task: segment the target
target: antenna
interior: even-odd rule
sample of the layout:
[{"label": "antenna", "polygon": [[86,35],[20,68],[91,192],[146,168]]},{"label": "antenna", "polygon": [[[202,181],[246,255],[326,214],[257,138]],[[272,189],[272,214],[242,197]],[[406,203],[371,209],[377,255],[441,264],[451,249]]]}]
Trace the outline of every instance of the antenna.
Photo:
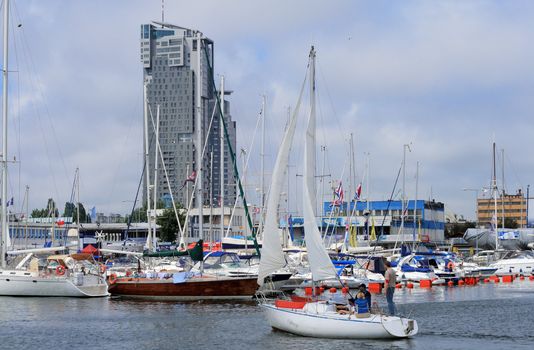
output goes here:
[{"label": "antenna", "polygon": [[162,23],[165,23],[164,16],[164,0],[162,0],[161,3],[162,20]]}]

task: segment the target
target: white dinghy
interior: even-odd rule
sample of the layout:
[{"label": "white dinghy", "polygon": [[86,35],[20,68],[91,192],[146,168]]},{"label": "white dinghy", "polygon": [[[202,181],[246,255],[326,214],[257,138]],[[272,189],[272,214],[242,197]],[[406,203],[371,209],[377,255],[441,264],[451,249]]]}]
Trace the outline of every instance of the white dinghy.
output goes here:
[{"label": "white dinghy", "polygon": [[[372,339],[403,338],[415,335],[418,331],[417,321],[411,319],[370,313],[358,314],[349,313],[343,314],[337,312],[336,306],[325,301],[302,301],[270,300],[264,298],[259,301],[272,328],[303,336],[331,338],[357,338]],[[315,200],[315,181],[314,177],[315,159],[315,52],[312,46],[309,57],[310,93],[311,106],[305,141],[303,200],[305,239],[312,280],[316,282],[337,278],[336,270],[325,249],[315,219],[313,207]],[[266,211],[264,236],[257,284],[261,285],[265,276],[272,272],[285,266],[286,262],[283,255],[281,238],[277,229],[277,211],[284,174],[296,126],[296,121],[305,84],[303,84],[297,104],[289,124],[285,132],[275,163]]]}]

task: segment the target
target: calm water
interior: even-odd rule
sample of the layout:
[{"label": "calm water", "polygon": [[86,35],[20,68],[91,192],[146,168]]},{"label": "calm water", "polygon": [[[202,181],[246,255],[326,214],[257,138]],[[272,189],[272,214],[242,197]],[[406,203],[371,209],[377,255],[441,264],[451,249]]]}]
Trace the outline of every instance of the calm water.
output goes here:
[{"label": "calm water", "polygon": [[[401,312],[412,315],[419,322],[420,332],[414,339],[391,341],[342,340],[304,338],[272,330],[267,324],[255,302],[231,303],[195,302],[191,303],[165,302],[151,302],[111,299],[25,298],[0,297],[0,349],[196,349],[200,348],[211,349],[219,347],[239,349],[273,349],[296,348],[351,349],[355,347],[366,349],[464,349],[468,348],[501,349],[507,348],[522,349],[532,349],[534,342],[534,283],[528,280],[511,284],[481,285],[474,287],[435,287],[431,290],[404,290],[396,292],[395,299]],[[381,305],[385,305],[385,298],[381,295],[374,297]]]}]

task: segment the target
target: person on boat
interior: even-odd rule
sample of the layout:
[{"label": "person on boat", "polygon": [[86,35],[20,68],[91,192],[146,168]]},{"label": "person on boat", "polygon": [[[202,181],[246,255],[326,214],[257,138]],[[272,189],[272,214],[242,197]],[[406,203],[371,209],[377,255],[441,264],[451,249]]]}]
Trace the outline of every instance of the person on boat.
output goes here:
[{"label": "person on boat", "polygon": [[356,303],[356,311],[357,311],[356,315],[358,318],[362,318],[369,317],[370,310],[366,297],[364,293],[360,291],[357,295],[356,298],[355,305]]},{"label": "person on boat", "polygon": [[395,315],[396,311],[396,308],[393,300],[393,296],[395,291],[396,283],[396,272],[391,267],[391,263],[386,260],[385,263],[386,268],[385,277],[385,286],[386,298],[388,305],[388,310],[390,315]]},{"label": "person on boat", "polygon": [[345,305],[345,307],[341,307],[337,308],[337,312],[341,314],[347,314],[351,315],[354,314],[355,308],[355,299],[353,298],[349,298],[348,301],[348,305]]},{"label": "person on boat", "polygon": [[366,289],[366,285],[362,283],[359,287],[359,291],[364,294],[366,301],[367,301],[368,309],[371,310],[371,304],[372,306],[371,297],[371,293]]}]

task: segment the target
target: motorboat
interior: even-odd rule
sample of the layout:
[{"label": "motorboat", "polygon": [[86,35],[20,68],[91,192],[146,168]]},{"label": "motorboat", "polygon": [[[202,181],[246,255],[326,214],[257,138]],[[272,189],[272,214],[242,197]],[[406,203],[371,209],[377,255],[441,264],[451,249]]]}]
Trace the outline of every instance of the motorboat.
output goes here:
[{"label": "motorboat", "polygon": [[504,275],[515,274],[525,275],[534,273],[534,252],[530,250],[526,250],[524,251],[509,251],[504,254],[502,258],[489,265],[490,268],[497,268],[495,274],[500,276]]}]

